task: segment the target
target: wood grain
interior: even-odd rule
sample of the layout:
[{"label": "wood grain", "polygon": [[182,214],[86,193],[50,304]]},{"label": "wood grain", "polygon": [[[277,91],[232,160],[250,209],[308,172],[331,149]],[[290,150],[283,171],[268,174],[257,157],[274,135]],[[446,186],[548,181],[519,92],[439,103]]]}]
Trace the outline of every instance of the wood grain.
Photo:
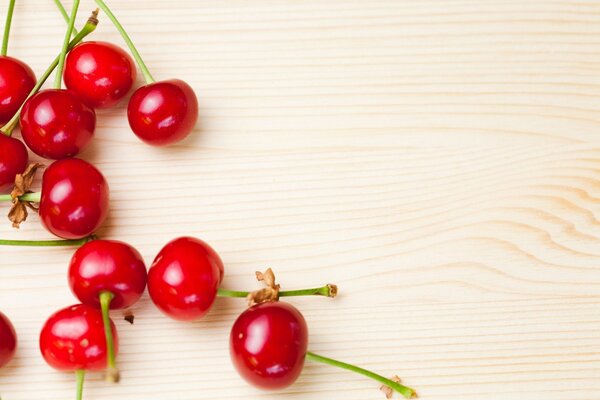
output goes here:
[{"label": "wood grain", "polygon": [[[342,289],[339,299],[294,299],[310,323],[312,350],[391,375],[398,374],[425,399],[598,399],[600,378],[600,1],[487,0],[357,1],[226,0],[218,2],[182,0],[176,2],[110,0],[157,78],[181,77],[193,86],[201,99],[201,121],[195,135],[181,144],[164,150],[139,143],[129,130],[123,106],[99,114],[98,138],[83,157],[97,164],[108,177],[112,191],[112,216],[99,235],[131,242],[150,261],[167,240],[186,233],[206,239],[220,252],[226,264],[226,288],[254,288],[253,270],[273,266],[284,288],[297,288],[335,281]],[[321,365],[308,365],[297,385],[280,393],[262,393],[246,385],[233,370],[228,357],[228,329],[245,305],[237,300],[221,300],[205,320],[187,325],[162,317],[146,298],[135,308],[136,322],[132,327],[114,313],[121,336],[122,385],[108,386],[95,374],[86,383],[86,399],[382,399],[374,383]],[[12,318],[20,335],[18,358],[0,374],[0,391],[4,400],[63,399],[74,395],[73,376],[50,370],[41,358],[36,344],[41,324],[52,311],[75,301],[66,284],[66,267],[72,250],[5,248],[0,248],[0,308]],[[9,51],[41,72],[61,46],[64,24],[50,0],[18,1]],[[19,232],[1,225],[0,238],[49,238],[34,216]],[[93,38],[123,43],[105,17]],[[80,14],[82,22],[94,3],[84,0]]]}]

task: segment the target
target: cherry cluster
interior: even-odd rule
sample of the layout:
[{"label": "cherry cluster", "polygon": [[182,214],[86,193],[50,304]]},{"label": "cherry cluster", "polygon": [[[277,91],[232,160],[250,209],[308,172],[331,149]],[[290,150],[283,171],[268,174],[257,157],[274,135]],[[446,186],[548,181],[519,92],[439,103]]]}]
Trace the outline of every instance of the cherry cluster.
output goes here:
[{"label": "cherry cluster", "polygon": [[[364,369],[312,353],[308,349],[308,326],[301,312],[290,304],[279,301],[280,297],[313,295],[335,297],[338,288],[334,285],[282,292],[271,269],[256,275],[265,287],[251,292],[221,289],[225,270],[221,258],[208,243],[193,237],[179,237],[166,244],[158,253],[148,270],[138,250],[122,241],[100,239],[94,234],[106,218],[109,205],[109,185],[102,173],[94,165],[75,157],[90,143],[96,127],[96,109],[114,107],[132,90],[136,77],[136,62],[147,83],[133,92],[127,106],[127,116],[132,132],[146,143],[160,147],[181,141],[192,132],[198,117],[198,101],[192,88],[182,80],[155,81],[127,33],[103,0],[94,0],[121,34],[133,57],[113,43],[82,40],[97,27],[99,10],[94,11],[84,26],[78,31],[73,28],[80,0],[74,0],[70,14],[55,0],[68,25],[61,52],[39,79],[25,63],[7,55],[7,46],[15,0],[10,0],[0,58],[0,194],[0,200],[13,203],[8,217],[16,228],[27,218],[28,209],[37,212],[44,227],[60,239],[44,241],[0,240],[1,245],[44,246],[76,246],[68,271],[68,285],[80,303],[60,310],[51,315],[42,327],[39,341],[41,353],[47,364],[58,370],[75,372],[77,379],[77,400],[82,398],[85,371],[105,371],[108,382],[119,382],[120,374],[117,366],[118,334],[110,315],[110,310],[128,309],[139,300],[147,287],[151,300],[166,316],[183,321],[198,320],[207,314],[218,297],[246,298],[249,307],[234,322],[229,338],[231,360],[240,375],[250,384],[263,389],[282,389],[294,383],[300,375],[306,360],[328,364],[358,373],[380,382],[389,399],[395,390],[407,398],[416,397],[414,390],[401,384],[397,378],[389,379]],[[16,352],[17,336],[8,318],[0,312],[0,367],[9,362]],[[40,163],[29,163],[27,148],[40,157],[54,161],[43,171],[41,192],[29,191]],[[41,90],[42,86],[56,68],[54,88]],[[10,135],[19,125],[23,142]]]}]

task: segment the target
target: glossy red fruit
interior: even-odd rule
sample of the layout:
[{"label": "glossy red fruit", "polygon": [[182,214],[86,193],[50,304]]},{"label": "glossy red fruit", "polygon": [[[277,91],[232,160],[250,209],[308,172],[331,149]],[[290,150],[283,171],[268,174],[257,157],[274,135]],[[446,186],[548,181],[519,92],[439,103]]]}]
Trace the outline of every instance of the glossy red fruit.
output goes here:
[{"label": "glossy red fruit", "polygon": [[[92,371],[97,371],[105,369],[107,365],[107,350],[101,311],[89,305],[80,304],[65,308],[50,316],[43,326],[40,336],[40,350],[47,364],[58,370],[71,371],[82,369]],[[118,348],[118,339],[116,329],[111,320],[111,327],[114,339],[115,353]]]},{"label": "glossy red fruit", "polygon": [[17,341],[16,333],[14,328],[7,316],[0,312],[0,367],[2,367],[8,363],[13,357],[16,351]]},{"label": "glossy red fruit", "polygon": [[68,274],[70,288],[79,300],[83,303],[100,307],[99,296],[101,292],[106,291],[111,292],[114,296],[110,304],[110,309],[120,309],[129,307],[138,301],[146,288],[147,273],[143,258],[137,250],[128,244],[119,241],[105,240],[93,240],[80,247],[74,254],[71,260]]},{"label": "glossy red fruit", "polygon": [[48,231],[57,236],[68,239],[77,239],[90,235],[98,229],[107,217],[109,204],[109,187],[103,175],[94,166],[83,160],[72,158],[54,162],[45,170],[42,181],[41,199],[39,206],[39,214],[42,222]]},{"label": "glossy red fruit", "polygon": [[121,48],[111,43],[90,41],[79,44],[69,52],[65,62],[64,79],[66,87],[77,94],[88,106],[95,108],[106,108],[115,105],[129,92],[136,78],[136,72],[135,65],[131,57]]},{"label": "glossy red fruit", "polygon": [[36,81],[35,75],[31,68],[21,61],[11,57],[5,56],[0,56],[0,125],[6,124],[18,110],[25,100],[35,85]]},{"label": "glossy red fruit", "polygon": [[14,138],[6,136],[0,133],[0,193],[10,192],[14,184],[16,174],[22,173],[26,169],[28,161],[28,153],[24,144],[20,141]]},{"label": "glossy red fruit", "polygon": [[223,268],[222,262],[217,254],[206,242],[190,237],[181,237],[170,242],[159,252],[148,272],[148,288],[151,299],[158,308],[167,315],[178,320],[192,320],[200,318],[208,312],[215,300]]},{"label": "glossy red fruit", "polygon": [[52,89],[39,92],[26,101],[20,114],[20,126],[23,139],[27,145],[33,152],[42,157],[52,159],[61,159],[76,156],[91,140],[95,131],[96,119],[94,110],[88,106],[72,91],[58,89]]},{"label": "glossy red fruit", "polygon": [[290,304],[279,302],[264,302],[251,307],[242,313],[235,322],[232,328],[230,336],[230,353],[232,361],[239,374],[249,383],[261,389],[282,389],[294,383],[302,371],[307,351],[308,341],[308,329],[305,320],[300,312]]},{"label": "glossy red fruit", "polygon": [[182,80],[170,80],[152,83],[137,89],[132,96],[128,105],[128,118],[131,129],[141,140],[151,145],[162,146],[181,141],[190,134],[198,119],[198,101],[193,89]]}]

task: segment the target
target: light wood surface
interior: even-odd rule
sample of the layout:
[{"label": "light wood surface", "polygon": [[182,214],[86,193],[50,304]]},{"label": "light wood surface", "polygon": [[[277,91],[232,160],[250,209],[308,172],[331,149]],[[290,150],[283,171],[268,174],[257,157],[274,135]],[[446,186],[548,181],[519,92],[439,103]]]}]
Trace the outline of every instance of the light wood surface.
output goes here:
[{"label": "light wood surface", "polygon": [[[304,0],[142,1],[112,0],[108,2],[125,25],[157,78],[182,78],[195,87],[201,103],[201,122],[192,138],[168,149],[151,148],[136,140],[128,127],[123,106],[100,114],[96,140],[84,156],[104,171],[112,188],[111,217],[99,235],[128,241],[140,250],[149,264],[165,242],[180,235],[195,235],[214,245],[226,263],[225,288],[257,289],[252,272],[271,265],[285,289],[335,282],[342,292],[336,300],[317,298],[290,300],[302,310],[311,328],[311,350],[367,367],[388,376],[398,374],[425,399],[464,399],[591,400],[600,398],[600,58],[600,1],[462,0],[383,1]],[[178,323],[163,317],[145,296],[135,309],[136,323],[130,327],[117,312],[113,315],[120,331],[122,384],[109,387],[97,373],[86,380],[85,399],[382,399],[377,383],[322,365],[308,364],[296,386],[279,393],[264,393],[247,386],[230,366],[227,332],[245,304],[238,300],[220,300],[207,318],[197,323]],[[2,400],[63,399],[74,398],[74,376],[54,371],[44,364],[37,346],[40,327],[50,312],[75,302],[65,279],[71,249],[0,248],[0,308],[14,321],[21,341],[17,359],[0,373]],[[9,51],[41,73],[61,46],[64,23],[50,0],[18,1]],[[19,232],[2,223],[2,238],[50,238],[33,216]],[[104,16],[93,38],[124,44]],[[84,0],[79,17],[81,23],[94,5]]]}]

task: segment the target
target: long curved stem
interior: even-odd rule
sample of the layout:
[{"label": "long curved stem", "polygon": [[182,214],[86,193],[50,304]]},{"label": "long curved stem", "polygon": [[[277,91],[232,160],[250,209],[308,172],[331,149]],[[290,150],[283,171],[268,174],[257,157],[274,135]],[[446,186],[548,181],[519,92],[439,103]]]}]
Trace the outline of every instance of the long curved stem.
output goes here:
[{"label": "long curved stem", "polygon": [[3,37],[2,46],[1,50],[0,55],[7,56],[8,42],[12,20],[15,4],[15,0],[10,0],[7,12]]},{"label": "long curved stem", "polygon": [[53,240],[18,240],[0,239],[0,246],[19,246],[42,247],[49,247],[72,246],[76,246],[78,247],[92,240],[96,239],[96,235],[92,235],[81,239],[73,239],[65,240],[61,239]]},{"label": "long curved stem", "polygon": [[[70,20],[69,16],[61,1],[59,0],[54,0],[54,2],[61,14],[66,23],[68,24]],[[78,32],[77,29],[73,28],[73,31],[72,31],[74,35],[77,35]]]},{"label": "long curved stem", "polygon": [[[69,46],[69,50],[71,49],[96,29],[98,22],[97,17],[98,11],[94,11],[84,26],[70,43]],[[36,84],[29,94],[27,98],[29,98],[38,92],[59,63],[60,56],[57,56],[38,80]],[[12,132],[19,122],[19,118],[22,106],[9,121],[7,124],[0,129],[0,133],[11,136]]]},{"label": "long curved stem", "polygon": [[79,7],[80,0],[74,0],[72,6],[71,13],[67,30],[64,39],[62,48],[59,57],[59,61],[55,77],[54,84],[54,88],[59,89],[61,88],[64,65],[70,42],[78,9]]},{"label": "long curved stem", "polygon": [[[316,295],[316,296],[335,297],[337,294],[337,286],[335,285],[330,284],[317,288],[283,291],[279,291],[279,297],[307,296]],[[244,291],[240,291],[228,290],[219,288],[217,295],[220,297],[225,297],[244,298],[248,296],[251,292]]]},{"label": "long curved stem", "polygon": [[83,396],[83,389],[85,374],[85,370],[84,370],[78,369],[80,370],[76,370],[76,380],[77,384],[76,393],[76,400],[82,400]]},{"label": "long curved stem", "polygon": [[389,387],[403,396],[408,399],[417,397],[415,390],[398,383],[365,369],[329,358],[321,356],[311,352],[307,352],[306,359],[312,361],[326,364],[351,371],[362,375],[368,377]]},{"label": "long curved stem", "polygon": [[121,24],[103,0],[95,0],[96,4],[104,11],[115,27],[119,32],[129,48],[138,66],[142,72],[144,76],[146,83],[149,84],[155,82],[155,80],[147,67],[128,34]]},{"label": "long curved stem", "polygon": [[114,346],[114,341],[111,326],[110,313],[109,315],[111,301],[114,297],[113,293],[107,291],[103,291],[99,295],[106,340],[108,356],[107,359],[107,373],[106,377],[108,382],[116,383],[120,380],[119,371],[116,365],[116,360]]}]

